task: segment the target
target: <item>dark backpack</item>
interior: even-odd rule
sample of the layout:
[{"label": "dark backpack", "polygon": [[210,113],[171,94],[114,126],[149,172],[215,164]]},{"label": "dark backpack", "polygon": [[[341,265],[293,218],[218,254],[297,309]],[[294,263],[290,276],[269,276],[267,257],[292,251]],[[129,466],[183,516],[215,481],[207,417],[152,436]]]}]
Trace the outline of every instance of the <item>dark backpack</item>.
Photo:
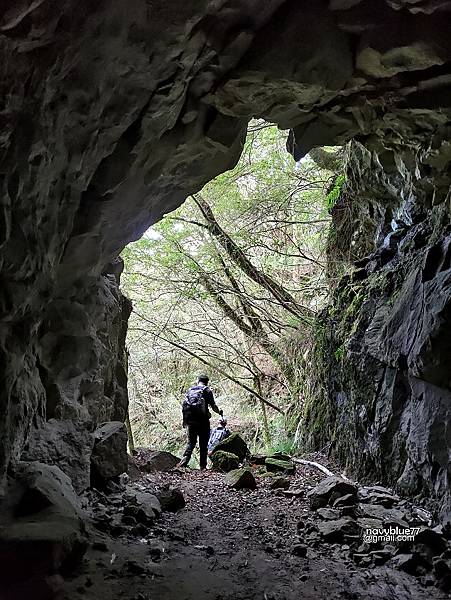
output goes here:
[{"label": "dark backpack", "polygon": [[184,417],[187,422],[197,422],[205,420],[208,415],[205,397],[204,396],[204,391],[207,387],[199,384],[190,388],[187,392],[182,406]]}]

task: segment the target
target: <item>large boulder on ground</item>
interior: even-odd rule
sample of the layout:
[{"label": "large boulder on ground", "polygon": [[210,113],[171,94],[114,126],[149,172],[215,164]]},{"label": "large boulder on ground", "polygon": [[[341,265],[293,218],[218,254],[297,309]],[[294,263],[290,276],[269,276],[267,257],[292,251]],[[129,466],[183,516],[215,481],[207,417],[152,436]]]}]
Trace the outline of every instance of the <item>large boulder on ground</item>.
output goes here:
[{"label": "large boulder on ground", "polygon": [[58,574],[66,572],[79,563],[87,547],[87,542],[83,522],[83,514],[69,478],[58,467],[36,462],[20,463],[15,467],[14,480],[10,481],[7,493],[0,507],[0,562],[1,566],[0,589],[0,598],[7,597],[5,590],[14,598],[30,598],[42,600],[49,598],[62,581]]},{"label": "large boulder on ground", "polygon": [[257,486],[255,478],[253,474],[250,469],[246,468],[236,469],[231,471],[226,475],[225,480],[226,485],[235,489],[256,489]]},{"label": "large boulder on ground", "polygon": [[90,486],[90,459],[95,437],[87,429],[85,425],[69,420],[50,419],[38,429],[33,429],[21,457],[25,462],[36,461],[57,466],[69,477],[76,492],[81,493]]},{"label": "large boulder on ground", "polygon": [[157,491],[156,495],[161,505],[162,511],[175,512],[185,507],[186,503],[182,492],[177,488],[171,486],[167,485]]},{"label": "large boulder on ground", "polygon": [[166,451],[156,451],[149,454],[145,454],[145,456],[140,462],[141,469],[147,472],[155,472],[159,471],[164,472],[168,471],[172,469],[180,462],[180,458],[177,457],[171,453]]},{"label": "large boulder on ground", "polygon": [[239,459],[236,455],[229,452],[223,451],[221,450],[212,454],[211,459],[214,469],[219,471],[228,472],[235,469],[239,468]]},{"label": "large boulder on ground", "polygon": [[307,495],[310,499],[310,506],[312,510],[334,503],[339,498],[350,493],[353,497],[357,495],[357,486],[346,480],[340,477],[330,476],[321,481],[316,487],[309,491]]},{"label": "large boulder on ground", "polygon": [[213,450],[213,455],[219,451],[223,451],[231,453],[237,456],[241,462],[245,459],[249,452],[247,445],[243,438],[237,433],[232,433],[232,434],[217,444]]},{"label": "large boulder on ground", "polygon": [[94,438],[95,442],[91,457],[91,480],[94,485],[101,485],[110,479],[115,477],[127,471],[128,466],[127,443],[127,432],[124,423],[113,421],[102,424],[94,433]]},{"label": "large boulder on ground", "polygon": [[265,462],[266,469],[270,472],[281,472],[287,474],[294,474],[296,469],[294,463],[289,460],[284,460],[277,458],[268,457]]}]

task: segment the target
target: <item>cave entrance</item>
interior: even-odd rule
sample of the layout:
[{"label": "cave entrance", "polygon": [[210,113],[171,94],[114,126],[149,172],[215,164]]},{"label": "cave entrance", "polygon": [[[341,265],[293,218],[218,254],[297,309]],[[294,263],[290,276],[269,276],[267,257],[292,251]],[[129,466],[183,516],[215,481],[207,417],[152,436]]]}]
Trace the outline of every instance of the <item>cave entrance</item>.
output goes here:
[{"label": "cave entrance", "polygon": [[[328,237],[332,209],[339,199],[341,185],[344,179],[342,154],[335,148],[317,149],[296,164],[286,149],[287,133],[260,119],[250,122],[242,155],[235,168],[217,177],[175,211],[168,214],[138,241],[128,246],[122,254],[125,264],[121,285],[134,306],[128,329],[130,418],[135,445],[170,451],[179,456],[185,444],[185,435],[181,425],[181,404],[186,390],[195,383],[197,373],[207,373],[219,407],[224,411],[228,428],[243,434],[252,451],[292,452],[299,447],[303,404],[312,391],[311,370],[313,332],[316,314],[324,306],[333,283],[327,257]],[[213,414],[212,427],[218,425]]]}]

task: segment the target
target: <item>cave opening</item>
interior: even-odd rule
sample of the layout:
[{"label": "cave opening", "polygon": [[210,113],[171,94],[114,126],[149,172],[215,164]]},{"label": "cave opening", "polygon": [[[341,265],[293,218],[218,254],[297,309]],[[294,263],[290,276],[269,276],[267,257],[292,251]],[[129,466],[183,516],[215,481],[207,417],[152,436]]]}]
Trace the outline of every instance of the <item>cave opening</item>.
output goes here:
[{"label": "cave opening", "polygon": [[180,456],[185,444],[185,436],[181,426],[182,400],[199,373],[209,371],[217,402],[224,410],[229,430],[235,429],[246,437],[252,452],[291,452],[301,447],[301,412],[316,384],[311,377],[315,320],[336,283],[340,269],[345,269],[345,258],[338,264],[333,255],[333,240],[330,234],[331,211],[338,210],[344,179],[344,151],[339,148],[317,149],[297,164],[286,151],[287,133],[262,120],[250,121],[242,154],[235,168],[217,177],[175,211],[167,215],[121,254],[125,266],[121,278],[121,288],[134,307],[129,320],[127,344],[129,388],[129,412],[134,446],[170,451]]},{"label": "cave opening", "polygon": [[[450,2],[446,0],[297,0],[143,1],[115,2],[6,0],[0,8],[1,79],[0,189],[0,595],[2,600],[91,598],[174,599],[417,598],[443,599],[451,590],[451,459],[450,421],[451,221]],[[152,447],[161,439],[147,422],[145,439],[130,411],[140,394],[159,406],[166,391],[145,388],[149,373],[138,375],[143,347],[155,345],[150,362],[166,363],[159,380],[173,377],[174,408],[197,370],[208,370],[233,434],[222,441],[223,468],[205,471],[168,466],[172,453],[127,454],[131,431]],[[288,130],[287,155],[279,139],[278,169],[259,164],[256,174],[233,180],[246,155],[250,123],[263,136]],[[164,294],[147,279],[159,319],[146,312],[146,296],[133,289],[147,274],[132,257],[142,252],[142,263],[157,261],[163,285],[183,285],[184,301],[171,289],[171,332],[164,318]],[[326,179],[312,177],[313,188],[290,197],[279,177],[290,155],[301,164],[290,173],[293,178],[327,159]],[[211,369],[194,345],[202,302],[215,354]],[[158,424],[174,453],[184,448],[175,413]],[[239,394],[259,417],[233,424]],[[192,368],[173,352],[174,343],[194,353]],[[280,213],[266,199],[262,184],[279,195]],[[130,318],[129,343],[137,345],[128,357],[125,342]],[[120,290],[120,277],[136,308]],[[282,419],[278,403],[289,404]]]}]

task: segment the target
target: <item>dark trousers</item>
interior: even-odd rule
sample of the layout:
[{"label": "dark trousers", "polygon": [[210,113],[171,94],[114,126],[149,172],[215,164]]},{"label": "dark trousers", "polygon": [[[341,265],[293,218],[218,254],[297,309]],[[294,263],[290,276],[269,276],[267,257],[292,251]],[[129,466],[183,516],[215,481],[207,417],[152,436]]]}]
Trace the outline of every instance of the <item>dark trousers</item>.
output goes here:
[{"label": "dark trousers", "polygon": [[201,423],[187,424],[188,443],[184,452],[184,460],[185,464],[188,464],[196,445],[198,439],[199,441],[199,448],[200,456],[199,463],[201,468],[205,468],[207,464],[208,444],[210,432],[210,426],[209,422],[199,424]]}]

